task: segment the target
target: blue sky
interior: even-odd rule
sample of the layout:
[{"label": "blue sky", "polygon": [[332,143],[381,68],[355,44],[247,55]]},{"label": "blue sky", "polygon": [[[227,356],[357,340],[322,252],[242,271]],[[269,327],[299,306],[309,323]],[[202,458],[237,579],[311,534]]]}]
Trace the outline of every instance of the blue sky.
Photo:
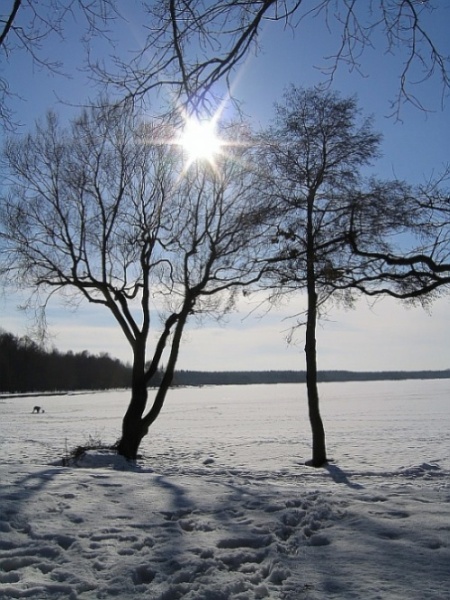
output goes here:
[{"label": "blue sky", "polygon": [[[321,322],[318,333],[318,360],[321,369],[386,370],[441,369],[450,368],[450,296],[437,301],[428,313],[421,308],[406,308],[396,300],[384,299],[371,306],[364,298],[350,311],[331,309],[327,319]],[[408,105],[402,107],[399,120],[387,117],[398,89],[398,74],[403,57],[386,54],[382,39],[360,59],[365,76],[349,72],[343,65],[335,75],[332,87],[345,95],[356,94],[364,114],[374,116],[376,130],[383,132],[382,157],[374,166],[373,173],[381,177],[399,177],[417,184],[440,172],[449,160],[450,109],[448,100],[441,108],[441,89],[438,81],[425,81],[417,90],[430,112],[424,113]],[[305,299],[300,295],[267,314],[260,310],[252,311],[260,300],[240,301],[238,310],[221,323],[191,324],[181,350],[179,368],[216,370],[303,369],[303,330],[298,331],[295,344],[287,345],[285,339],[290,326],[289,316],[297,312]],[[324,64],[323,55],[331,55],[337,44],[336,33],[328,30],[319,20],[300,23],[295,35],[278,24],[267,24],[261,34],[261,50],[242,65],[234,80],[234,92],[241,101],[244,111],[256,127],[266,125],[273,114],[273,103],[281,98],[284,87],[291,83],[306,87],[322,82],[324,78],[316,67]],[[124,360],[132,358],[128,346],[111,317],[104,311],[83,304],[75,313],[53,302],[47,312],[54,345],[63,350],[107,352]],[[5,71],[11,81],[11,85],[25,100],[15,102],[16,113],[26,129],[50,107],[70,115],[71,110],[58,103],[57,98],[80,104],[93,94],[81,72],[68,81],[34,70],[23,56],[18,56]],[[0,327],[22,335],[30,321],[15,307],[22,299],[8,295],[0,299]],[[449,4],[430,18],[430,30],[444,54],[450,54],[448,36]],[[68,43],[53,42],[48,50],[67,61],[72,69],[76,65],[81,54],[75,29]],[[134,43],[139,44],[139,27],[131,17],[124,31]]]}]

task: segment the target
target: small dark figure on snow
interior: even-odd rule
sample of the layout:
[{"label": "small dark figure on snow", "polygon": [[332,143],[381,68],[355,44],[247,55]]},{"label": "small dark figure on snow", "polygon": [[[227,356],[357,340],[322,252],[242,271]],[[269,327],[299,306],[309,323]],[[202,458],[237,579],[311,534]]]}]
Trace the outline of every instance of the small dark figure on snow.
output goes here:
[{"label": "small dark figure on snow", "polygon": [[32,409],[32,413],[44,413],[45,411],[39,406],[34,406],[33,411]]}]

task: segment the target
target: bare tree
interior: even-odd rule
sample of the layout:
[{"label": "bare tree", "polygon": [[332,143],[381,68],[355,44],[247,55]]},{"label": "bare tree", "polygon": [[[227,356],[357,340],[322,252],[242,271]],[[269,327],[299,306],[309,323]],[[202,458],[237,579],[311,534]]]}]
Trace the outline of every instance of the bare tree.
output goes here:
[{"label": "bare tree", "polygon": [[[1,269],[10,282],[34,290],[34,298],[44,310],[52,295],[66,294],[70,301],[83,300],[105,307],[115,318],[131,348],[133,359],[131,399],[123,421],[122,435],[118,445],[118,453],[135,460],[142,439],[160,412],[173,377],[183,332],[188,318],[193,315],[220,314],[232,305],[235,290],[258,280],[261,274],[253,268],[261,243],[262,227],[256,216],[251,177],[245,166],[246,145],[229,147],[226,156],[218,157],[216,166],[194,165],[185,173],[179,149],[167,142],[173,139],[172,127],[145,123],[138,119],[130,107],[90,109],[73,122],[69,130],[61,128],[55,115],[49,114],[45,123],[38,125],[35,133],[21,140],[9,140],[4,152],[9,170],[10,189],[1,209]],[[162,380],[148,409],[148,387],[158,370]]]},{"label": "bare tree", "polygon": [[274,125],[261,135],[260,167],[267,196],[266,205],[272,207],[272,217],[277,223],[276,233],[272,235],[273,252],[266,275],[275,298],[305,290],[307,297],[307,310],[299,312],[296,327],[306,325],[305,346],[308,400],[313,442],[311,466],[321,466],[327,459],[324,427],[320,414],[317,381],[317,362],[316,329],[317,321],[335,301],[351,307],[357,295],[375,296],[388,295],[399,299],[426,304],[449,289],[450,280],[450,196],[445,186],[449,171],[422,186],[412,186],[400,180],[381,181],[375,178],[364,178],[362,170],[378,156],[381,136],[374,132],[371,120],[361,117],[355,98],[342,98],[336,93],[292,87],[286,91],[283,104],[277,104]]},{"label": "bare tree", "polygon": [[[277,104],[275,123],[262,136],[261,162],[268,199],[278,223],[277,230],[272,239],[275,251],[269,261],[270,287],[275,287],[275,297],[305,289],[307,295],[306,320],[300,319],[300,324],[306,324],[305,343],[306,371],[309,413],[313,436],[311,466],[322,466],[327,460],[324,428],[320,414],[317,375],[316,322],[333,300],[352,305],[358,284],[368,276],[369,262],[366,257],[353,255],[348,240],[351,218],[357,211],[366,231],[370,230],[368,213],[375,217],[383,204],[393,203],[391,230],[399,230],[404,213],[401,209],[410,189],[397,182],[365,182],[361,170],[377,157],[381,138],[373,129],[371,119],[361,117],[355,98],[341,98],[337,93],[302,89],[293,86],[286,91],[283,104]],[[388,228],[387,222],[382,230],[378,225],[379,238]]]},{"label": "bare tree", "polygon": [[385,52],[392,54],[398,53],[404,59],[400,69],[398,93],[392,104],[398,110],[404,99],[422,108],[420,100],[414,91],[413,84],[435,76],[440,78],[443,94],[447,94],[449,88],[448,57],[437,47],[434,34],[428,30],[427,19],[430,14],[445,8],[437,2],[414,0],[381,0],[366,2],[351,0],[317,0],[311,4],[300,0],[251,0],[244,2],[236,0],[221,0],[206,3],[202,0],[166,0],[159,2],[146,1],[145,7],[148,14],[145,24],[147,32],[146,41],[130,63],[119,56],[115,56],[115,71],[108,70],[101,62],[92,62],[93,71],[100,80],[112,84],[134,96],[144,96],[151,90],[161,86],[170,87],[194,108],[206,101],[211,101],[226,82],[230,88],[235,70],[258,45],[259,35],[264,23],[281,22],[288,29],[297,31],[300,35],[306,19],[321,19],[336,35],[336,50],[333,56],[328,56],[328,65],[325,70],[331,80],[339,65],[343,63],[351,69],[361,71],[364,51],[378,44],[380,35],[385,42]]}]

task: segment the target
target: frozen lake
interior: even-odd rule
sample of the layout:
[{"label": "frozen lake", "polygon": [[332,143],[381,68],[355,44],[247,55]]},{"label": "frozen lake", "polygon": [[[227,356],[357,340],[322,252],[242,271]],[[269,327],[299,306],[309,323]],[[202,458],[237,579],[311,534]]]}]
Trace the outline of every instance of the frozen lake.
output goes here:
[{"label": "frozen lake", "polygon": [[[151,465],[154,460],[179,464],[195,459],[201,464],[204,458],[213,458],[217,466],[266,470],[295,469],[298,463],[310,458],[310,434],[305,386],[296,384],[276,385],[220,386],[172,389],[161,414],[140,449]],[[422,463],[439,462],[443,468],[450,470],[450,380],[408,380],[372,382],[326,383],[320,385],[321,409],[327,435],[329,456],[343,468],[353,471],[385,471]],[[53,460],[57,451],[61,454],[69,447],[86,444],[89,438],[102,440],[106,444],[113,443],[119,436],[122,417],[127,406],[129,391],[90,394],[7,399],[0,400],[4,428],[7,422],[9,442],[3,450],[8,455],[12,439],[21,440],[24,430],[29,432],[33,461]],[[46,409],[43,415],[30,414],[35,403]]]},{"label": "frozen lake", "polygon": [[[143,458],[136,467],[105,451],[91,451],[75,465],[63,467],[60,460],[70,449],[97,439],[108,445],[117,440],[129,392],[0,399],[0,600],[31,597],[40,600],[134,600],[138,597],[154,600],[408,600],[448,600],[450,578],[450,380],[333,383],[321,384],[322,409],[331,461],[325,469],[310,469],[303,464],[310,456],[310,436],[304,385],[234,386],[174,389],[142,447]],[[43,406],[45,414],[32,414],[33,405]]]}]

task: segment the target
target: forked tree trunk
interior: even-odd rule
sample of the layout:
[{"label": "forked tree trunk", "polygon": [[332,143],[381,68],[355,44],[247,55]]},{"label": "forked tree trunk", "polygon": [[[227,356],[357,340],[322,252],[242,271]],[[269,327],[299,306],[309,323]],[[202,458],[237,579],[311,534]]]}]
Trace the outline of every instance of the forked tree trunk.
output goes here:
[{"label": "forked tree trunk", "polygon": [[117,452],[129,460],[136,460],[139,447],[143,438],[147,435],[149,428],[160,414],[168,391],[173,380],[182,335],[187,318],[194,304],[188,297],[185,302],[184,308],[177,317],[177,324],[174,331],[168,363],[163,377],[150,410],[144,415],[147,404],[148,392],[147,393],[148,378],[145,369],[145,343],[134,350],[134,356],[132,386],[132,397],[122,424],[122,436],[117,446]]},{"label": "forked tree trunk", "polygon": [[122,435],[117,447],[117,452],[129,460],[136,460],[138,455],[138,450],[142,440],[147,432],[142,423],[142,414],[137,407],[141,404],[146,402],[147,393],[145,390],[145,397],[138,397],[133,391],[131,401],[122,423]]},{"label": "forked tree trunk", "polygon": [[142,422],[142,416],[146,406],[147,400],[147,390],[144,377],[144,373],[142,373],[142,384],[133,381],[132,388],[132,393],[131,400],[122,422],[122,433],[121,438],[117,446],[117,452],[121,455],[130,460],[136,460],[139,446],[146,433],[146,430]]},{"label": "forked tree trunk", "polygon": [[122,422],[122,433],[121,438],[117,445],[117,452],[121,455],[130,460],[136,460],[139,446],[146,432],[142,422],[142,417],[146,407],[148,394],[145,376],[145,340],[137,341],[133,351],[133,366],[131,388],[131,397],[129,405]]}]

